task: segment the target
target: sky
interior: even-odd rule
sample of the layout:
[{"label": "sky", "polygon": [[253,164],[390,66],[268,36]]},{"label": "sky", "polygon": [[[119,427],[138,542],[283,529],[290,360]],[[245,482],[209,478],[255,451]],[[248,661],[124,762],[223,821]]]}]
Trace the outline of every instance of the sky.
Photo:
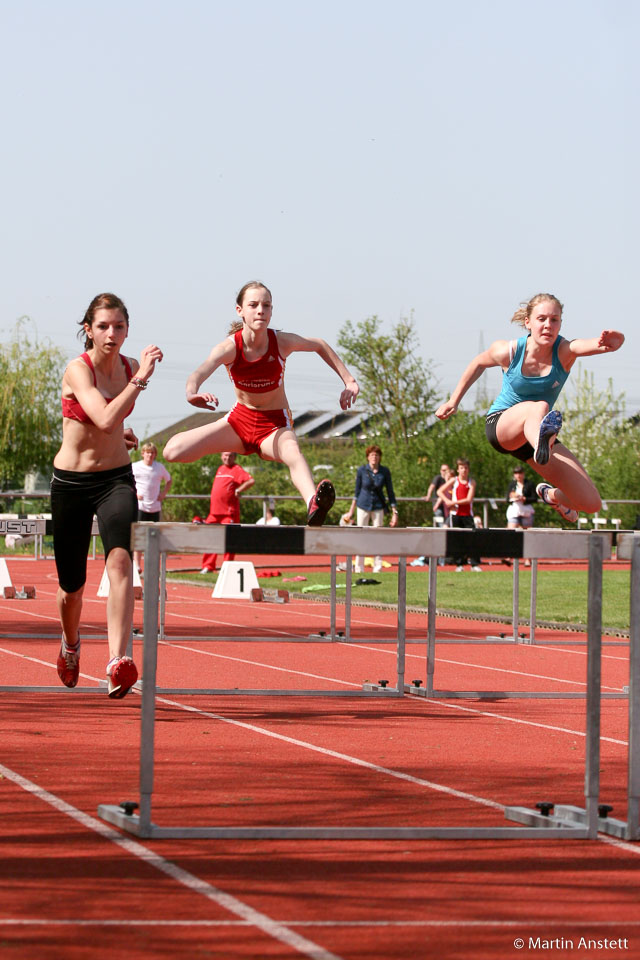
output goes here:
[{"label": "sky", "polygon": [[[461,0],[449,4],[430,0],[325,0],[324,4],[247,0],[152,0],[0,0],[2,110],[0,339],[8,340],[19,316],[31,317],[40,340],[48,338],[70,358],[82,352],[76,326],[94,295],[112,290],[125,300],[132,320],[124,352],[136,357],[148,343],[157,343],[166,355],[128,421],[142,438],[194,412],[183,397],[186,378],[227,333],[239,288],[250,278],[264,281],[274,294],[274,327],[325,339],[334,346],[342,325],[376,314],[387,328],[412,313],[424,358],[433,362],[442,395],[448,395],[470,358],[493,341],[518,335],[509,320],[520,302],[543,290],[564,302],[564,336],[597,336],[603,328],[622,329],[628,339],[619,353],[582,361],[600,388],[611,378],[631,414],[640,409],[639,332],[634,311],[638,260],[638,36],[640,5],[634,0]],[[337,410],[341,382],[317,355],[297,355],[287,361],[286,390],[293,412]],[[207,385],[227,410],[234,400],[227,373],[218,370]],[[491,371],[486,386],[493,395],[499,390],[499,372]]]}]

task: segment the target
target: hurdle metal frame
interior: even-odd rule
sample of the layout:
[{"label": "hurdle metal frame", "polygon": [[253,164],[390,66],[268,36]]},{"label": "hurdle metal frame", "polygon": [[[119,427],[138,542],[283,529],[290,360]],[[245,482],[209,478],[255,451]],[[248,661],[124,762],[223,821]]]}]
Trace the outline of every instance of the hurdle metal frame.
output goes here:
[{"label": "hurdle metal frame", "polygon": [[[614,807],[604,804],[599,806],[598,831],[626,840],[640,840],[640,629],[640,533],[624,533],[617,537],[618,559],[631,560],[630,599],[629,678],[627,795],[627,820],[609,816]],[[582,824],[586,822],[587,815],[584,809],[568,805],[557,805],[553,812],[558,816]],[[529,822],[527,816],[521,811],[517,811],[513,818],[525,823]]]},{"label": "hurdle metal frame", "polygon": [[[161,555],[173,552],[190,553],[217,552],[281,554],[352,555],[366,552],[404,557],[408,555],[443,556],[455,536],[455,548],[463,553],[468,547],[465,530],[443,531],[435,529],[401,530],[362,528],[263,528],[257,537],[255,527],[229,526],[197,526],[181,524],[135,524],[132,529],[132,547],[144,552],[147,573],[144,603],[144,643],[140,752],[140,791],[139,814],[134,814],[130,805],[100,804],[98,814],[105,820],[130,833],[144,838],[385,839],[506,839],[557,838],[595,839],[599,823],[600,706],[602,626],[602,573],[604,553],[611,541],[606,534],[573,532],[479,531],[483,544],[474,538],[474,548],[480,547],[484,556],[549,557],[578,556],[589,559],[589,571],[585,778],[585,802],[584,823],[523,808],[509,808],[505,815],[527,825],[516,827],[410,827],[392,826],[294,827],[290,826],[220,827],[158,826],[152,822],[155,716],[157,689],[156,680],[160,589]],[[182,693],[214,695],[225,691],[191,689]],[[399,684],[395,695],[403,696],[403,686]]]}]

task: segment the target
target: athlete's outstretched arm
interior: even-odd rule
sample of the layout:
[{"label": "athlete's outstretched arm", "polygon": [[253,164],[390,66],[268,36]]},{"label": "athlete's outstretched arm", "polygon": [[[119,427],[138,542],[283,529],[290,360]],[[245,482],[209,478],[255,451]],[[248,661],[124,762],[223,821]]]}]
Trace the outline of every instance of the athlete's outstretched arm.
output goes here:
[{"label": "athlete's outstretched arm", "polygon": [[597,337],[587,339],[579,338],[568,342],[568,348],[571,354],[577,357],[594,355],[616,351],[623,345],[625,338],[621,332],[612,330],[603,330],[601,334]]},{"label": "athlete's outstretched arm", "polygon": [[340,396],[340,405],[342,409],[348,409],[355,400],[359,392],[359,386],[340,358],[325,340],[318,338],[306,338],[295,334],[278,332],[278,345],[281,355],[285,358],[293,352],[316,352],[338,375],[342,380],[345,387]]},{"label": "athlete's outstretched arm", "polygon": [[498,366],[507,367],[509,363],[509,341],[501,340],[493,343],[489,348],[478,355],[472,360],[463,373],[449,400],[445,401],[434,413],[440,419],[447,419],[456,412],[461,401],[470,388],[488,368]]},{"label": "athlete's outstretched arm", "polygon": [[199,389],[202,383],[208,379],[218,367],[226,363],[231,363],[235,356],[236,349],[233,341],[227,338],[213,348],[209,356],[189,377],[186,384],[186,397],[188,402],[194,406],[206,409],[215,410],[218,404],[217,396],[207,392],[200,394]]}]

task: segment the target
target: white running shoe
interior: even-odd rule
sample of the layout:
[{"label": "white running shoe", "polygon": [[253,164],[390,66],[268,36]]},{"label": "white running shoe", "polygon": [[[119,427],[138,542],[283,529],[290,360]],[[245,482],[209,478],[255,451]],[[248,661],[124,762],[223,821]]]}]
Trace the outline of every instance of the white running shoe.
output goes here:
[{"label": "white running shoe", "polygon": [[578,513],[576,510],[554,502],[549,499],[549,491],[554,488],[548,483],[539,483],[536,488],[536,492],[539,498],[545,503],[557,511],[563,519],[572,524],[577,523],[578,519]]}]

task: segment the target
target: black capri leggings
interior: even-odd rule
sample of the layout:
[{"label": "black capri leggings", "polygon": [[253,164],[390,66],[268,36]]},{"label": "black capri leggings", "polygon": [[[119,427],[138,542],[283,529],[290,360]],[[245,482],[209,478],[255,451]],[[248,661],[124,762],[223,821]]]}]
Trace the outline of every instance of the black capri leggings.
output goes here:
[{"label": "black capri leggings", "polygon": [[138,505],[131,464],[110,470],[91,472],[64,471],[54,467],[51,485],[51,504],[55,559],[60,587],[66,592],[75,592],[83,586],[86,580],[87,557],[90,543],[93,515],[97,516],[100,535],[103,541],[106,559],[113,547],[123,547],[130,555],[131,524],[137,521]]}]

